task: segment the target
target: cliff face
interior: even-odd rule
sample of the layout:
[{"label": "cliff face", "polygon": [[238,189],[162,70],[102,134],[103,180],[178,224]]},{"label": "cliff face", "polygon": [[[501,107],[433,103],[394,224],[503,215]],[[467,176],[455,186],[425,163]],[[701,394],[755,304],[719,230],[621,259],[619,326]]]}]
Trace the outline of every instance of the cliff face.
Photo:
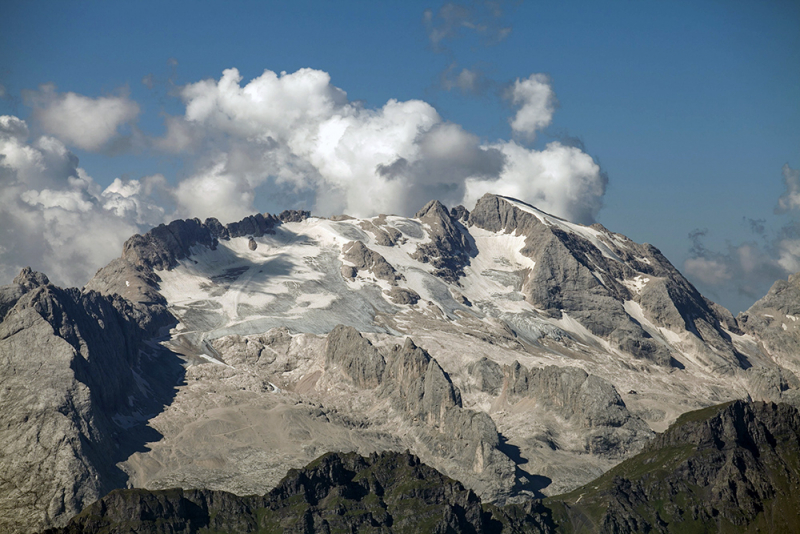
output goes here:
[{"label": "cliff face", "polygon": [[2,380],[0,407],[4,424],[0,428],[0,531],[26,531],[51,524],[60,524],[111,489],[124,485],[126,477],[115,465],[143,443],[147,433],[137,436],[124,430],[146,415],[156,412],[177,380],[179,367],[166,362],[154,363],[146,341],[174,320],[163,307],[136,307],[124,299],[51,286],[45,276],[25,269],[11,285],[0,289],[0,294],[14,296],[5,300],[5,309],[0,326],[0,376]]}]

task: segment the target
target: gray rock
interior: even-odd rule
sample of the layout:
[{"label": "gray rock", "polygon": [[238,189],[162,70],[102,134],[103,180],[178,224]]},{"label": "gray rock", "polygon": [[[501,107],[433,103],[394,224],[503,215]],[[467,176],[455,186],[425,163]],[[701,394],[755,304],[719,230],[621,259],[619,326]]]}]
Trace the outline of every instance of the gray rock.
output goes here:
[{"label": "gray rock", "polygon": [[248,243],[248,247],[251,251],[255,251],[256,250],[258,245],[253,237],[250,237]]},{"label": "gray rock", "polygon": [[339,369],[356,385],[363,388],[377,388],[378,397],[390,399],[397,409],[416,426],[416,442],[422,447],[417,453],[429,458],[433,465],[438,466],[488,498],[497,498],[509,493],[514,483],[514,463],[499,450],[499,438],[494,422],[488,414],[462,408],[461,391],[452,382],[449,376],[431,356],[407,337],[402,346],[396,345],[383,355],[352,327],[337,326],[328,336],[326,344],[326,370]]},{"label": "gray rock", "polygon": [[412,305],[417,304],[420,299],[419,294],[412,290],[398,287],[393,287],[387,292],[390,298],[395,304]]},{"label": "gray rock", "polygon": [[366,231],[370,232],[375,236],[375,240],[378,245],[385,246],[394,246],[403,239],[402,233],[394,227],[385,224],[385,216],[381,215],[374,222],[370,221],[362,221],[359,226]]},{"label": "gray rock", "polygon": [[504,368],[505,381],[504,388],[510,403],[517,403],[524,398],[534,399],[539,406],[577,424],[580,428],[592,430],[586,433],[586,452],[612,457],[622,457],[639,448],[654,435],[647,424],[637,416],[630,413],[614,386],[602,378],[587,374],[583,369],[553,366],[529,370],[517,363]]},{"label": "gray rock", "polygon": [[342,265],[341,270],[342,277],[346,279],[350,280],[354,279],[357,275],[358,270],[356,267],[347,265]]},{"label": "gray rock", "polygon": [[470,363],[467,367],[467,372],[475,379],[478,389],[493,395],[499,395],[502,390],[504,381],[504,375],[503,368],[495,362],[483,356],[481,359]]},{"label": "gray rock", "polygon": [[748,380],[751,398],[756,401],[771,402],[785,402],[800,408],[800,380],[791,371],[778,367],[753,367],[745,371],[745,375]]},{"label": "gray rock", "polygon": [[338,368],[357,386],[363,388],[375,388],[381,383],[386,365],[384,359],[367,339],[363,338],[355,328],[342,325],[338,325],[328,335],[326,345],[326,356],[325,361],[326,369]]},{"label": "gray rock", "polygon": [[62,289],[48,284],[45,276],[25,269],[10,292],[24,291],[0,322],[0,374],[3,378],[3,392],[0,399],[0,532],[27,532],[65,523],[67,519],[113,488],[124,486],[127,476],[115,465],[144,443],[159,438],[153,431],[132,424],[120,425],[114,421],[138,421],[145,414],[158,412],[172,393],[182,369],[175,357],[156,354],[147,342],[174,321],[162,306],[137,306],[118,296],[103,296],[93,291],[82,293],[76,289]]},{"label": "gray rock", "polygon": [[346,244],[342,247],[344,259],[354,264],[357,269],[369,271],[379,279],[385,280],[395,286],[397,281],[403,279],[401,275],[396,272],[393,266],[386,261],[380,254],[368,248],[360,241],[353,241]]},{"label": "gray rock", "polygon": [[414,216],[430,227],[429,236],[431,241],[420,245],[411,257],[421,262],[430,263],[435,269],[434,274],[449,282],[456,283],[463,274],[463,267],[468,264],[472,249],[462,224],[452,217],[444,205],[438,201],[431,201]]},{"label": "gray rock", "polygon": [[311,213],[309,211],[299,210],[284,210],[277,216],[280,221],[284,223],[295,222],[301,222],[311,217]]},{"label": "gray rock", "polygon": [[[591,227],[610,253],[606,255],[593,243],[579,234],[542,222],[537,216],[517,208],[501,197],[488,194],[481,198],[469,216],[468,224],[487,230],[527,236],[521,253],[536,261],[536,268],[527,273],[521,290],[528,301],[552,317],[560,317],[564,311],[585,326],[592,333],[608,340],[616,346],[638,358],[646,359],[662,365],[677,365],[668,347],[652,338],[639,322],[625,312],[624,301],[634,301],[641,306],[647,318],[655,325],[677,331],[691,331],[698,339],[697,347],[711,367],[730,370],[749,366],[722,328],[736,329],[736,322],[727,310],[708,301],[682,276],[656,248],[646,244],[638,244],[597,224]],[[646,275],[650,280],[639,293],[633,292],[619,281]]]},{"label": "gray rock", "polygon": [[800,316],[800,273],[796,273],[785,280],[779,280],[775,282],[766,295],[755,303],[745,312],[740,313],[737,318],[742,329],[759,341],[762,348],[770,357],[797,374],[800,374],[800,327],[795,324]]}]

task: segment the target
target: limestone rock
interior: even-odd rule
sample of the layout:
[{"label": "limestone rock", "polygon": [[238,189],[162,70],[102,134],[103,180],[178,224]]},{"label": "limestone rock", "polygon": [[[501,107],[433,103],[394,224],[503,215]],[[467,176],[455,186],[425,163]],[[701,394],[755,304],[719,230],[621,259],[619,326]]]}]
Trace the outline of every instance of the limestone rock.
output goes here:
[{"label": "limestone rock", "polygon": [[[124,485],[126,477],[116,466],[131,450],[154,436],[132,423],[128,426],[122,421],[135,421],[145,413],[158,411],[170,394],[180,374],[180,367],[174,358],[157,359],[147,341],[174,321],[162,306],[138,307],[117,296],[112,297],[49,285],[44,276],[25,269],[12,286],[25,291],[6,313],[0,325],[0,374],[3,378],[4,391],[0,398],[0,473],[0,532],[24,532],[60,524],[111,489]],[[0,294],[9,294],[7,285]]]},{"label": "limestone rock", "polygon": [[469,241],[462,230],[463,226],[447,210],[440,201],[431,201],[414,216],[430,227],[429,236],[431,241],[420,245],[411,257],[424,263],[430,263],[435,269],[436,275],[450,282],[457,282],[458,278],[463,275],[463,266],[469,262],[469,256],[472,251]]},{"label": "limestone rock", "polygon": [[483,356],[481,359],[471,363],[467,367],[467,372],[474,378],[477,388],[481,391],[483,391],[495,396],[499,395],[503,387],[504,379],[504,375],[503,368],[495,362]]},{"label": "limestone rock", "polygon": [[386,365],[383,356],[374,348],[370,342],[362,337],[358,331],[351,327],[339,325],[330,332],[327,338],[325,363],[327,368],[337,367],[357,385],[362,388],[374,388],[381,383]]},{"label": "limestone rock", "polygon": [[[576,319],[595,335],[609,340],[616,346],[637,357],[665,365],[681,366],[673,358],[669,348],[652,337],[639,320],[629,314],[625,304],[632,301],[641,308],[646,318],[656,325],[674,331],[691,331],[696,337],[695,349],[701,351],[709,368],[733,370],[749,366],[722,328],[736,328],[731,313],[705,299],[652,245],[635,243],[598,225],[586,229],[531,208],[527,211],[514,205],[511,199],[488,194],[481,198],[469,216],[468,224],[487,230],[527,236],[522,253],[536,262],[536,267],[525,277],[522,290],[529,302],[554,317],[560,317],[563,312]],[[636,280],[642,281],[643,287],[635,288]]]},{"label": "limestone rock", "polygon": [[539,369],[528,369],[515,362],[504,369],[504,391],[510,404],[514,404],[525,398],[530,398],[550,413],[555,413],[585,429],[592,429],[586,433],[585,444],[586,450],[595,454],[615,456],[624,456],[632,450],[637,450],[654,435],[644,421],[629,412],[625,404],[612,384],[579,368],[549,366]]},{"label": "limestone rock", "polygon": [[248,241],[248,246],[249,250],[254,251],[256,250],[258,246],[254,238],[250,237]]},{"label": "limestone rock", "polygon": [[398,287],[393,287],[387,292],[390,298],[395,304],[412,305],[417,304],[420,299],[419,294],[412,290]]},{"label": "limestone rock", "polygon": [[368,248],[360,241],[353,241],[343,246],[342,250],[344,259],[354,264],[357,269],[365,270],[373,274],[379,279],[386,280],[392,285],[396,285],[397,281],[402,279],[402,275],[398,274],[392,265],[387,262],[380,254]]}]

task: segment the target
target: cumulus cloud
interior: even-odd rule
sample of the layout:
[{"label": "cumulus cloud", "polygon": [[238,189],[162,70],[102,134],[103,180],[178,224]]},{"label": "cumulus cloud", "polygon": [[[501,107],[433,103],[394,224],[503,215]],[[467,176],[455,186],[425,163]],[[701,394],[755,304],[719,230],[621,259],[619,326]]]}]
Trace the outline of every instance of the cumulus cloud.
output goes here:
[{"label": "cumulus cloud", "polygon": [[[345,212],[355,215],[386,213],[411,214],[432,197],[450,204],[472,203],[485,191],[497,191],[530,201],[558,215],[582,222],[593,222],[602,202],[607,180],[597,164],[580,149],[551,142],[544,151],[531,150],[512,142],[485,143],[459,126],[443,120],[432,106],[420,100],[401,101],[391,100],[379,109],[369,109],[348,100],[346,93],[332,84],[328,73],[306,68],[293,73],[276,73],[268,70],[244,85],[237,69],[228,69],[219,80],[206,80],[185,86],[181,92],[186,108],[185,116],[168,118],[166,136],[159,141],[166,149],[175,150],[212,139],[207,146],[218,153],[189,182],[197,187],[180,184],[177,196],[180,212],[191,216],[208,213],[211,207],[204,196],[192,193],[199,187],[210,187],[213,181],[225,212],[231,215],[251,210],[258,188],[268,184],[271,191],[305,191],[312,197],[311,206],[320,215]],[[532,106],[533,96],[521,105]]]},{"label": "cumulus cloud", "polygon": [[550,125],[557,103],[555,92],[553,91],[549,77],[543,74],[534,74],[523,80],[517,79],[509,89],[508,96],[513,105],[519,107],[515,115],[510,121],[513,132],[532,139],[536,132]]},{"label": "cumulus cloud", "polygon": [[27,124],[16,117],[3,115],[0,119],[0,227],[2,231],[0,242],[0,280],[7,284],[25,265],[46,272],[54,282],[64,285],[83,285],[97,269],[120,254],[122,242],[143,227],[162,222],[164,211],[148,204],[144,194],[152,180],[141,182],[117,180],[103,191],[78,164],[78,159],[57,139],[43,136],[30,143]]},{"label": "cumulus cloud", "polygon": [[33,115],[45,132],[72,146],[87,150],[98,150],[118,135],[121,126],[134,120],[139,115],[139,106],[125,95],[93,98],[70,92],[58,93],[55,86],[51,84],[41,85],[38,91],[25,91],[24,96],[27,104],[33,108]]},{"label": "cumulus cloud", "polygon": [[[451,206],[464,203],[469,209],[484,192],[495,192],[522,199],[558,216],[582,223],[593,223],[601,205],[608,179],[592,158],[579,148],[553,141],[540,151],[512,141],[487,141],[442,118],[430,104],[420,100],[390,100],[376,109],[349,100],[345,91],[333,85],[327,72],[305,68],[292,73],[268,71],[246,83],[236,69],[227,69],[219,77],[185,85],[177,91],[185,106],[183,115],[166,117],[164,137],[148,140],[151,148],[183,157],[187,175],[176,183],[159,174],[136,179],[120,176],[103,189],[79,166],[77,157],[55,136],[43,136],[31,141],[27,123],[15,117],[3,117],[0,138],[0,226],[4,233],[0,245],[0,274],[7,282],[25,264],[44,271],[59,284],[82,284],[100,267],[119,254],[125,238],[177,217],[216,217],[226,223],[258,211],[303,208],[320,215],[347,213],[361,217],[385,213],[411,215],[432,198]],[[34,116],[46,126],[49,114],[83,114],[78,123],[95,125],[98,109],[105,109],[105,101],[43,89],[38,92]],[[123,113],[110,113],[102,135],[49,125],[46,129],[78,146],[92,147],[113,145],[119,125],[133,118],[139,107],[122,102]],[[530,97],[520,107],[533,105]]]},{"label": "cumulus cloud", "polygon": [[715,297],[729,301],[729,305],[737,311],[749,306],[755,300],[762,297],[776,280],[785,279],[791,274],[800,271],[800,222],[797,217],[800,207],[798,200],[800,173],[785,164],[781,172],[786,189],[777,202],[775,213],[790,216],[789,220],[784,222],[776,232],[770,232],[767,227],[767,220],[743,218],[744,223],[748,226],[754,237],[739,243],[727,243],[723,250],[711,250],[704,245],[704,239],[707,235],[707,230],[694,230],[689,236],[692,243],[688,258],[683,265],[684,273],[701,287],[703,291]]}]

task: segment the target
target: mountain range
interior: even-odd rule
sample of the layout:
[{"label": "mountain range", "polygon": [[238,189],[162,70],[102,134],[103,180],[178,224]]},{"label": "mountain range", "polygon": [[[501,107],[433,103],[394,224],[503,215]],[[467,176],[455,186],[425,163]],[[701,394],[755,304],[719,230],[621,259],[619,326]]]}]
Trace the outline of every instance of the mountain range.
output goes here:
[{"label": "mountain range", "polygon": [[[130,499],[151,499],[210,517],[212,507],[245,506],[257,517],[295,495],[291,469],[324,467],[326,488],[300,517],[322,532],[320,497],[370,471],[378,480],[399,468],[403,477],[451,481],[433,484],[450,499],[446,512],[431,512],[442,528],[505,529],[577,532],[601,525],[610,532],[673,531],[676,524],[759,525],[763,517],[794,527],[781,495],[797,481],[797,414],[800,386],[800,276],[776,282],[767,295],[738,317],[702,296],[654,246],[637,243],[600,225],[576,225],[506,196],[485,195],[472,211],[431,201],[413,217],[321,218],[299,211],[255,215],[225,226],[215,219],[178,220],[127,240],[120,255],[79,290],[54,287],[45,275],[26,269],[0,292],[0,414],[0,531],[23,532],[63,526],[82,510],[141,507]],[[380,491],[360,481],[361,491],[376,495],[384,512],[408,496],[407,489]],[[747,501],[756,504],[737,515],[731,506]],[[244,494],[265,496],[242,505]],[[694,427],[689,412],[704,414]],[[657,472],[641,466],[660,461]],[[428,507],[446,502],[435,495]],[[400,522],[402,512],[386,512]]]}]

